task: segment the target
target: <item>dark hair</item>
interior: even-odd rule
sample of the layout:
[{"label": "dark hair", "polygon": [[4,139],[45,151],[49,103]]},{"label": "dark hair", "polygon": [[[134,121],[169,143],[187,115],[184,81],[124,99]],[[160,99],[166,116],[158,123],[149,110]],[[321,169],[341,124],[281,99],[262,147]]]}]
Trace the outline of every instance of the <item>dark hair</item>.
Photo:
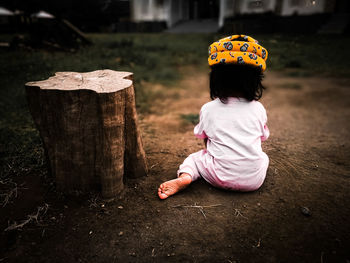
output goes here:
[{"label": "dark hair", "polygon": [[219,98],[223,103],[226,103],[228,97],[241,97],[246,99],[249,101],[255,100],[259,100],[262,96],[263,91],[265,88],[261,83],[264,76],[259,68],[247,65],[227,64],[219,64],[211,67],[210,78],[210,95],[211,99]]}]

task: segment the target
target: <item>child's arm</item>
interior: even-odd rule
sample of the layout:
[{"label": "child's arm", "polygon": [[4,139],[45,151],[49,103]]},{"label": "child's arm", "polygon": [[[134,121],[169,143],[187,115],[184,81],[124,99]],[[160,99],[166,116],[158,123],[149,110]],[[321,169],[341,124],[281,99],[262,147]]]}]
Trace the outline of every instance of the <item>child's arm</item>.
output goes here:
[{"label": "child's arm", "polygon": [[194,134],[197,138],[202,139],[208,138],[207,137],[207,136],[204,130],[204,126],[202,112],[201,110],[200,114],[200,118],[199,123],[195,126],[194,130]]},{"label": "child's arm", "polygon": [[262,142],[267,140],[270,134],[268,126],[265,124],[263,128],[263,136],[261,136],[261,140]]},{"label": "child's arm", "polygon": [[263,118],[262,116],[263,120],[262,122],[263,128],[262,126],[263,133],[261,137],[261,140],[262,142],[267,140],[270,134],[269,127],[268,129],[267,122],[267,114],[265,109],[263,107]]}]

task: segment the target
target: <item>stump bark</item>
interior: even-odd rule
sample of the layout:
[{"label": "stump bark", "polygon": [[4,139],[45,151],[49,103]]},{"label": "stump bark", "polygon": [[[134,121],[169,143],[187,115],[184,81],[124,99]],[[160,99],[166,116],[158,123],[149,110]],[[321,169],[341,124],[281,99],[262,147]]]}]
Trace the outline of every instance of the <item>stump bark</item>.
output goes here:
[{"label": "stump bark", "polygon": [[66,72],[59,72],[47,80],[25,83],[26,91],[29,108],[35,123],[40,133],[48,159],[51,172],[56,180],[57,187],[66,192],[77,190],[86,192],[93,189],[100,188],[103,198],[112,198],[118,195],[124,188],[123,177],[138,177],[146,175],[147,171],[146,159],[138,126],[133,83],[132,78],[132,73],[107,70],[99,70],[86,73]]}]

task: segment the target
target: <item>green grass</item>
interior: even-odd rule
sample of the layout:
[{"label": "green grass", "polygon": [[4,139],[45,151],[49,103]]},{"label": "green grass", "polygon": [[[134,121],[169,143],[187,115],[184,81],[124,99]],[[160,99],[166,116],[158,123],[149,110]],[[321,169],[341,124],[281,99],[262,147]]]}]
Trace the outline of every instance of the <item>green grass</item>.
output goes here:
[{"label": "green grass", "polygon": [[199,114],[181,114],[180,117],[185,123],[189,123],[194,125],[198,123],[199,121]]},{"label": "green grass", "polygon": [[[222,36],[217,35],[197,34],[178,35],[174,34],[91,34],[90,37],[94,45],[81,49],[74,53],[56,52],[41,50],[0,50],[0,75],[1,79],[0,102],[0,180],[30,173],[41,175],[45,174],[45,167],[44,156],[40,139],[27,108],[24,90],[24,82],[45,79],[59,71],[71,71],[84,72],[102,69],[109,69],[125,71],[130,71],[134,73],[137,106],[139,113],[147,113],[151,102],[161,95],[142,86],[143,81],[161,83],[168,86],[173,86],[181,77],[178,69],[185,65],[192,65],[200,70],[207,69],[207,48],[210,43]],[[333,76],[349,76],[350,70],[348,66],[350,39],[342,37],[335,37],[331,39],[327,37],[301,36],[279,36],[254,36],[269,52],[268,68],[274,70],[282,70],[291,67],[296,76],[304,76],[310,74],[315,74]],[[185,121],[193,123],[197,120],[198,116],[187,115],[182,117]],[[10,38],[7,36],[0,36],[0,40]]]},{"label": "green grass", "polygon": [[350,70],[349,66],[350,62],[350,51],[348,48],[350,44],[350,37],[338,36],[325,36],[319,35],[309,36],[297,35],[291,36],[274,35],[270,36],[255,36],[260,42],[269,52],[268,65],[268,69],[277,70],[291,69],[288,74],[295,77],[301,77],[313,75],[340,77],[349,77]]}]

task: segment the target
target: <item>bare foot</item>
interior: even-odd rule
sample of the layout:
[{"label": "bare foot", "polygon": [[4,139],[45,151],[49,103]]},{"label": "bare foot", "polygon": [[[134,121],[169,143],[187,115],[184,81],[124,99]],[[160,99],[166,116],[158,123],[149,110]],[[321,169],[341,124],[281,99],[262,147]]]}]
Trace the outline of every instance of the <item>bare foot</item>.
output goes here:
[{"label": "bare foot", "polygon": [[192,181],[192,179],[190,175],[185,173],[183,173],[176,179],[170,180],[163,183],[162,183],[158,189],[158,194],[160,199],[165,199],[183,189],[187,187]]}]

